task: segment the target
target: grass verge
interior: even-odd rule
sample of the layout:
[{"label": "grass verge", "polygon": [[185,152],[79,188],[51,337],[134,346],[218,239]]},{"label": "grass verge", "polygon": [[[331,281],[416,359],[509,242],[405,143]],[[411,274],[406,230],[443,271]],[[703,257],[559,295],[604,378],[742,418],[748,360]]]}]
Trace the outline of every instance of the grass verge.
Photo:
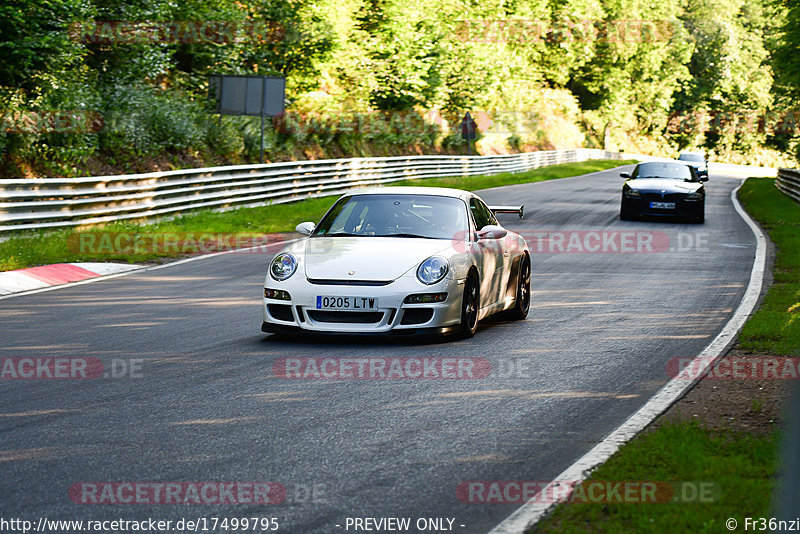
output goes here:
[{"label": "grass verge", "polygon": [[[768,517],[778,469],[780,430],[772,430],[763,434],[706,427],[694,421],[658,422],[624,446],[610,459],[593,472],[588,481],[709,481],[715,489],[713,498],[706,502],[624,503],[617,504],[580,502],[559,504],[551,514],[535,526],[532,532],[726,532],[726,519],[735,518],[743,528],[744,517]],[[750,178],[743,185],[738,196],[748,212],[768,233],[776,247],[774,280],[759,310],[745,325],[739,339],[739,347],[766,355],[783,356],[800,356],[800,207],[776,189],[773,178]],[[713,389],[723,388],[724,384],[718,383]]]},{"label": "grass verge", "polygon": [[775,264],[773,268],[773,283],[759,310],[745,325],[739,338],[739,344],[744,349],[790,356],[800,356],[800,206],[776,188],[773,179],[759,179],[751,178],[744,183],[739,195],[743,205],[768,233],[776,248]]},{"label": "grass verge", "polygon": [[[9,235],[8,239],[0,244],[0,271],[54,263],[96,261],[139,262],[194,253],[207,252],[255,243],[264,243],[258,237],[271,233],[292,232],[297,224],[304,221],[318,221],[338,196],[329,196],[290,203],[251,208],[242,208],[221,212],[204,210],[149,224],[134,221],[114,223],[88,228],[41,232],[21,232]],[[515,174],[508,173],[490,176],[438,178],[398,182],[392,185],[409,185],[447,187],[476,190],[513,184],[536,182],[585,174],[636,162],[632,160],[592,160],[583,162],[555,165]]]},{"label": "grass verge", "polygon": [[778,451],[775,434],[764,436],[752,436],[745,434],[711,433],[693,421],[663,425],[656,431],[643,434],[628,444],[592,474],[591,481],[649,481],[661,487],[674,484],[677,489],[674,493],[656,492],[657,502],[578,502],[560,505],[551,516],[539,524],[536,532],[548,533],[623,532],[672,532],[718,533],[726,530],[723,522],[730,517],[741,517],[743,510],[752,517],[769,516],[772,476],[777,469]]}]

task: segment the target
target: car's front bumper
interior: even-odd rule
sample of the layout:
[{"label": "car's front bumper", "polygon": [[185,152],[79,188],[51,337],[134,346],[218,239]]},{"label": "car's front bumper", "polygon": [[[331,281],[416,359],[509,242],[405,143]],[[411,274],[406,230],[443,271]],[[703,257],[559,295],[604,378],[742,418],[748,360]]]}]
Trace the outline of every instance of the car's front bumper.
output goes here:
[{"label": "car's front bumper", "polygon": [[327,336],[376,336],[380,337],[387,336],[433,336],[450,335],[459,331],[459,325],[455,325],[439,327],[407,328],[400,328],[381,332],[369,331],[361,332],[345,331],[311,330],[292,325],[286,325],[268,322],[262,322],[261,331],[265,333],[303,335],[313,335],[317,334]]},{"label": "car's front bumper", "polygon": [[[623,196],[622,202],[625,210],[631,215],[659,217],[697,217],[703,214],[704,210],[704,199],[692,200],[688,200],[682,197],[663,200],[656,200],[645,198],[631,198]],[[651,202],[674,202],[675,208],[671,209],[655,208],[651,207]]]},{"label": "car's front bumper", "polygon": [[[418,281],[415,276],[405,276],[385,285],[377,286],[365,285],[313,284],[299,273],[288,280],[278,283],[268,277],[265,288],[285,290],[290,294],[290,300],[262,298],[263,325],[262,332],[317,332],[351,334],[419,333],[423,331],[434,333],[445,333],[459,326],[461,318],[461,303],[463,296],[463,281],[447,278],[436,284],[427,286]],[[319,310],[316,305],[318,296],[365,297],[377,299],[377,309],[372,311],[337,311]],[[409,295],[447,293],[446,299],[442,302],[431,302],[412,304],[403,302]]]}]

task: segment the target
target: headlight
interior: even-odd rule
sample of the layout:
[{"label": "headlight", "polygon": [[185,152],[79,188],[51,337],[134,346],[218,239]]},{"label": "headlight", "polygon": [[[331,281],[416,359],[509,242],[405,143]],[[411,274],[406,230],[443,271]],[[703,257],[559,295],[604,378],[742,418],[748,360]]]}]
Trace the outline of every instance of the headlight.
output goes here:
[{"label": "headlight", "polygon": [[423,283],[429,285],[436,283],[443,279],[449,271],[449,263],[447,259],[438,256],[434,256],[427,259],[421,263],[417,271],[417,278]]},{"label": "headlight", "polygon": [[641,197],[641,193],[637,190],[631,188],[624,191],[625,196],[631,198],[639,198]]},{"label": "headlight", "polygon": [[698,192],[691,192],[686,195],[686,200],[698,200],[702,198],[702,194]]},{"label": "headlight", "polygon": [[293,275],[296,270],[297,265],[297,261],[294,256],[288,253],[280,253],[274,257],[270,265],[269,271],[272,278],[278,281],[286,280]]}]

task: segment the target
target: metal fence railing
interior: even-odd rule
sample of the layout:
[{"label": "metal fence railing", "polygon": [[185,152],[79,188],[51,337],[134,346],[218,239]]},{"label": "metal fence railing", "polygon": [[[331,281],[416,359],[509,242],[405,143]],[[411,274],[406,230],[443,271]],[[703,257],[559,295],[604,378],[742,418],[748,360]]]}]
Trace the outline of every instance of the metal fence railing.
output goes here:
[{"label": "metal fence railing", "polygon": [[193,209],[261,205],[341,193],[352,188],[415,178],[486,175],[510,172],[520,172],[543,166],[594,159],[620,159],[620,153],[581,148],[506,155],[480,156],[416,156],[322,160],[208,168],[128,175],[72,178],[0,179],[0,232],[66,227],[174,214]]},{"label": "metal fence railing", "polygon": [[[21,230],[45,229],[86,225],[121,220],[173,215],[199,208],[219,209],[288,202],[307,198],[338,194],[356,187],[420,178],[487,175],[519,172],[554,164],[599,159],[672,160],[644,155],[577,148],[506,155],[476,156],[410,156],[319,160],[193,169],[128,175],[70,178],[0,179],[0,233]],[[711,163],[711,171],[756,175],[775,175],[775,169]],[[800,182],[796,171],[781,169],[782,177],[777,181],[782,190],[800,201]]]},{"label": "metal fence railing", "polygon": [[778,172],[778,177],[776,181],[776,185],[778,189],[798,202],[800,202],[800,170],[794,169],[780,168]]}]

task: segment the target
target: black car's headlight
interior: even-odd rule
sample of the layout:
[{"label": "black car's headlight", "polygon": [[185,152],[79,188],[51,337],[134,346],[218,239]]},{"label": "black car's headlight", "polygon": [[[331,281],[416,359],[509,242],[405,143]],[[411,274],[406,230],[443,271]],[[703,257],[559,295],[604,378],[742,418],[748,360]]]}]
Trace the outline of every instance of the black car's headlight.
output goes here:
[{"label": "black car's headlight", "polygon": [[703,194],[699,192],[691,192],[686,194],[685,199],[688,200],[699,200],[703,198]]},{"label": "black car's headlight", "polygon": [[630,188],[625,190],[624,191],[624,195],[629,198],[641,198],[641,194],[638,190]]},{"label": "black car's headlight", "polygon": [[423,283],[427,285],[435,284],[444,278],[447,274],[449,270],[449,263],[447,259],[439,256],[432,256],[421,263],[417,271],[417,278]]},{"label": "black car's headlight", "polygon": [[272,278],[278,281],[286,280],[293,275],[297,267],[297,261],[294,256],[288,253],[280,253],[274,257],[270,265],[269,271]]}]

